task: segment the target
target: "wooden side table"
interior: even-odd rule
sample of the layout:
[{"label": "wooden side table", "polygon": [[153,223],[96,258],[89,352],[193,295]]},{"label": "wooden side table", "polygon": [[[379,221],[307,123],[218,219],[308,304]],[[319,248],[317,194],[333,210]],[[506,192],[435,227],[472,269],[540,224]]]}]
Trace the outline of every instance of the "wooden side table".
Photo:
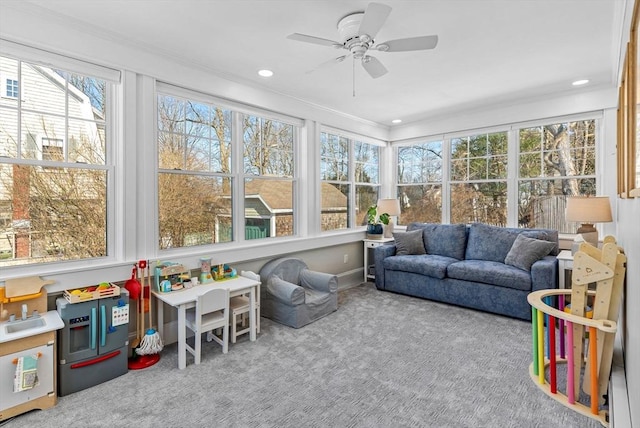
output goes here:
[{"label": "wooden side table", "polygon": [[366,282],[370,279],[375,279],[375,275],[371,275],[368,273],[369,263],[369,251],[372,249],[390,242],[395,240],[392,238],[384,238],[380,239],[363,239],[364,247],[364,282]]},{"label": "wooden side table", "polygon": [[557,256],[559,271],[559,288],[564,290],[565,286],[565,278],[567,270],[572,270],[573,264],[573,255],[571,250],[561,250]]}]

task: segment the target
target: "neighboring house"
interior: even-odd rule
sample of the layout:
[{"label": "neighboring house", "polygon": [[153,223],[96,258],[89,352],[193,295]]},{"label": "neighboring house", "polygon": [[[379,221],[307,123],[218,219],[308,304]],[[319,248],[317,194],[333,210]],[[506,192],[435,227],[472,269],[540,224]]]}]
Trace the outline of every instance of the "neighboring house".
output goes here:
[{"label": "neighboring house", "polygon": [[[258,179],[247,182],[245,189],[245,239],[254,239],[278,236],[290,236],[294,234],[293,203],[293,195],[292,182],[288,180],[271,180]],[[321,220],[322,230],[347,228],[348,209],[347,204],[347,197],[340,190],[328,183],[322,183],[322,205]],[[230,217],[231,213],[226,213],[224,217]]]},{"label": "neighboring house", "polygon": [[[21,63],[19,76],[17,62],[4,57],[0,64],[0,156],[15,159],[19,158],[46,162],[67,162],[92,164],[104,163],[104,130],[102,125],[104,118],[101,112],[93,107],[88,96],[76,87],[67,83],[64,77],[48,68],[25,63]],[[31,173],[48,174],[52,171],[45,167],[27,167],[5,164],[0,171],[0,253],[12,252],[13,257],[38,256],[28,253],[39,247],[31,242],[30,204],[35,196],[28,173],[18,172],[17,168],[24,168]],[[14,184],[13,179],[19,174],[23,179],[19,186]],[[87,200],[95,197],[88,189]]]}]

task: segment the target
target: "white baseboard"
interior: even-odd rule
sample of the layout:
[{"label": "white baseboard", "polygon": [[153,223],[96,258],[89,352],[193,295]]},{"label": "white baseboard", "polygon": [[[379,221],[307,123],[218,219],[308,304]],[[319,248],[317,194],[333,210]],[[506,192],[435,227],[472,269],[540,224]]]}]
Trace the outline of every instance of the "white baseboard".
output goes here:
[{"label": "white baseboard", "polygon": [[360,284],[363,282],[363,277],[364,273],[363,268],[359,268],[338,274],[338,290],[342,291]]},{"label": "white baseboard", "polygon": [[617,334],[614,346],[614,354],[611,377],[609,387],[609,398],[610,408],[609,410],[610,428],[632,428],[630,408],[626,378],[622,346],[619,333]]}]

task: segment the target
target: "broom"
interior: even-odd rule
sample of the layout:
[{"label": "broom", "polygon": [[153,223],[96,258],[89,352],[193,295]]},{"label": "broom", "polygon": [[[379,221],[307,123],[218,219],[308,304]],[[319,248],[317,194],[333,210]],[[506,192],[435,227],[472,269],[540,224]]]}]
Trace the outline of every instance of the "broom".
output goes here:
[{"label": "broom", "polygon": [[146,284],[149,294],[149,326],[138,348],[136,348],[136,353],[140,355],[158,354],[163,348],[163,342],[158,332],[152,328],[152,306],[151,285],[151,280],[149,274],[149,264],[147,260],[145,266],[147,271],[143,278],[143,290]]}]

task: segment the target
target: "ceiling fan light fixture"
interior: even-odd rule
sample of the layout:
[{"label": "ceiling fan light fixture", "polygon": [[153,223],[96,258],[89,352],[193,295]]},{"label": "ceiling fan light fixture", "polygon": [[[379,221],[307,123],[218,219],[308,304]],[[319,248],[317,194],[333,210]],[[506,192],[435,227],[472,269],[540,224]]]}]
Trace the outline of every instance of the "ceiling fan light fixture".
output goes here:
[{"label": "ceiling fan light fixture", "polygon": [[[438,35],[422,36],[389,40],[374,46],[375,39],[391,12],[391,7],[380,3],[372,2],[367,7],[365,11],[353,12],[342,17],[337,23],[338,41],[297,33],[290,34],[287,38],[298,41],[317,45],[333,47],[347,50],[353,59],[354,67],[356,60],[360,61],[366,72],[375,79],[385,75],[388,71],[377,57],[370,57],[367,53],[369,49],[384,52],[401,52],[420,51],[434,49],[438,42]],[[315,68],[323,67],[327,64],[334,64],[345,59],[344,57],[339,57],[333,60],[327,61]]]}]

